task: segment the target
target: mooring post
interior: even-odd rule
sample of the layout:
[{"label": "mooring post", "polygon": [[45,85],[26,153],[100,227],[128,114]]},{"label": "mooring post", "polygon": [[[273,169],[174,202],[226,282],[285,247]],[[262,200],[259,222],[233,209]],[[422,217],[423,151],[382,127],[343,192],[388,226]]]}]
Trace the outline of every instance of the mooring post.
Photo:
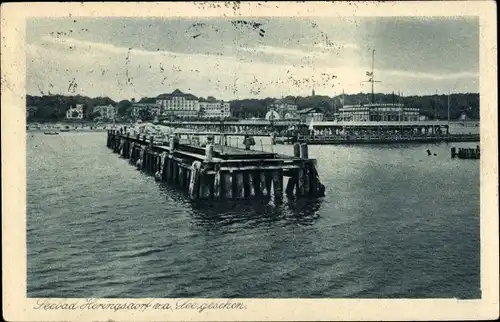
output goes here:
[{"label": "mooring post", "polygon": [[205,148],[205,162],[211,162],[213,158],[213,145],[211,144],[207,144]]},{"label": "mooring post", "polygon": [[197,161],[192,162],[190,179],[189,188],[189,196],[191,200],[194,200],[198,198],[198,189],[200,170],[201,166],[201,162]]},{"label": "mooring post", "polygon": [[169,145],[170,153],[173,155],[174,150],[175,146],[175,136],[173,135],[171,135],[169,139]]},{"label": "mooring post", "polygon": [[455,158],[456,154],[456,149],[457,148],[453,147],[451,149],[451,158]]},{"label": "mooring post", "polygon": [[295,144],[294,142],[293,149],[294,153],[294,157],[300,158],[300,143],[296,142]]}]

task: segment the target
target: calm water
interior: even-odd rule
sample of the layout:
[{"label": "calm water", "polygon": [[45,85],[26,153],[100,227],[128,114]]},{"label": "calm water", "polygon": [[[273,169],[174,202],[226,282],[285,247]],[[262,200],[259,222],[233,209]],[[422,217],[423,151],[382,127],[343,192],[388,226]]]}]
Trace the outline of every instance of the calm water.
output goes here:
[{"label": "calm water", "polygon": [[[62,133],[58,136],[28,133],[28,196],[27,225],[28,257],[28,297],[315,297],[406,298],[438,297],[480,298],[479,161],[450,159],[450,145],[434,145],[310,146],[310,156],[318,158],[320,176],[326,187],[326,197],[314,201],[284,202],[280,205],[262,202],[216,203],[192,204],[183,195],[145,175],[105,147],[105,133]],[[272,147],[276,151],[291,154],[292,145]],[[428,157],[427,148],[438,155]],[[473,143],[452,145],[475,147]]]}]

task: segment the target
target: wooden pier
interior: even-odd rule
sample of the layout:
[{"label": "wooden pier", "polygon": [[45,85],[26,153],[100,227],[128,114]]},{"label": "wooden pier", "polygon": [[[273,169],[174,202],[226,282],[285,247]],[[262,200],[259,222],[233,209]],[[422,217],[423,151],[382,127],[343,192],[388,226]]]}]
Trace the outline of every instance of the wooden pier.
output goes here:
[{"label": "wooden pier", "polygon": [[[227,200],[256,198],[261,197],[273,197],[275,201],[279,201],[285,196],[297,198],[310,197],[323,197],[326,189],[320,181],[316,166],[316,160],[308,157],[308,144],[295,144],[294,149],[294,157],[267,152],[241,149],[229,146],[209,144],[203,147],[182,142],[177,136],[170,136],[168,142],[157,142],[151,137],[137,135],[133,137],[122,130],[109,130],[107,136],[107,146],[141,170],[155,176],[156,180],[163,181],[176,186],[188,195],[191,200],[206,199],[223,199]],[[284,178],[289,178],[285,188]]]}]

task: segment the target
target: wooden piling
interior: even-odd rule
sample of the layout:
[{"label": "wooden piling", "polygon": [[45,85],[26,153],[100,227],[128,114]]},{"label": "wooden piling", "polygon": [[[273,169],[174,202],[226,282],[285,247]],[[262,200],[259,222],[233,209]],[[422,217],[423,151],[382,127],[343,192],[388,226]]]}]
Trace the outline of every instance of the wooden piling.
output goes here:
[{"label": "wooden piling", "polygon": [[186,179],[185,171],[184,167],[180,166],[179,169],[179,187],[183,190],[187,184]]},{"label": "wooden piling", "polygon": [[213,145],[211,144],[207,144],[205,148],[205,162],[211,162],[213,158]]},{"label": "wooden piling", "polygon": [[200,174],[201,162],[197,161],[192,162],[190,179],[189,188],[189,196],[191,200],[194,200],[198,198],[198,192],[199,178]]},{"label": "wooden piling", "polygon": [[254,179],[254,173],[250,171],[249,171],[245,173],[247,180],[247,186],[245,190],[247,194],[248,197],[253,197],[256,195]]},{"label": "wooden piling", "polygon": [[213,182],[214,182],[213,187],[213,195],[216,199],[220,198],[222,194],[221,193],[222,188],[221,183],[221,175],[220,171],[216,171]]},{"label": "wooden piling", "polygon": [[235,177],[236,187],[235,195],[237,199],[243,199],[245,198],[244,179],[243,172],[239,171],[235,173]]},{"label": "wooden piling", "polygon": [[264,171],[261,171],[259,175],[259,185],[260,189],[259,189],[262,196],[268,196],[269,194],[269,190],[268,192],[266,181],[267,181],[266,178]]},{"label": "wooden piling", "polygon": [[166,161],[165,178],[166,181],[171,182],[172,180],[172,176],[173,162],[174,162],[171,157],[172,156],[167,156]]},{"label": "wooden piling", "polygon": [[233,197],[233,186],[232,173],[228,172],[224,172],[222,173],[223,181],[223,189],[224,197],[227,199],[232,199]]},{"label": "wooden piling", "polygon": [[287,184],[287,188],[286,186],[285,192],[288,197],[293,197],[294,193],[294,190],[296,186],[296,180],[297,182],[296,176],[291,176],[288,181]]},{"label": "wooden piling", "polygon": [[174,160],[172,160],[172,180],[171,178],[172,183],[177,184],[178,180],[179,171],[178,168],[179,168],[178,163]]},{"label": "wooden piling", "polygon": [[211,192],[211,184],[213,181],[211,177],[207,174],[200,173],[199,187],[199,198],[203,199],[207,199],[210,198]]},{"label": "wooden piling", "polygon": [[300,145],[300,155],[301,159],[307,160],[309,158],[308,155],[308,147],[307,143],[303,143],[301,144]]},{"label": "wooden piling", "polygon": [[283,177],[282,170],[276,170],[275,172],[274,170],[272,177],[273,187],[273,191],[275,199],[281,199],[283,194]]},{"label": "wooden piling", "polygon": [[297,178],[296,195],[299,196],[303,196],[304,194],[304,173],[303,169],[299,169],[297,172]]},{"label": "wooden piling", "polygon": [[293,149],[294,153],[294,157],[300,158],[300,143],[296,142],[295,144],[294,142]]},{"label": "wooden piling", "polygon": [[307,164],[304,170],[304,195],[309,195],[310,193],[310,168]]}]

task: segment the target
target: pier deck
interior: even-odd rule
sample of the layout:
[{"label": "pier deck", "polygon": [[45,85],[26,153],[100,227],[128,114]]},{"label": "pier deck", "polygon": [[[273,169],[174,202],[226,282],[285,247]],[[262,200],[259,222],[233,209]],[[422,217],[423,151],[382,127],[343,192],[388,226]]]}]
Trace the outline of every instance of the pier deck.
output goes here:
[{"label": "pier deck", "polygon": [[[276,200],[280,200],[284,194],[289,197],[323,197],[325,189],[321,183],[316,168],[316,160],[308,158],[308,149],[307,144],[295,144],[294,149],[294,156],[290,156],[261,151],[247,150],[229,146],[210,144],[204,147],[183,143],[175,136],[171,136],[168,142],[155,142],[152,136],[149,140],[144,136],[131,137],[128,133],[113,130],[108,131],[107,146],[115,152],[127,159],[139,169],[154,175],[158,181],[165,181],[176,185],[182,190],[188,193],[191,199],[242,199],[260,197],[272,197]],[[283,192],[283,177],[288,177],[286,188]]]}]

